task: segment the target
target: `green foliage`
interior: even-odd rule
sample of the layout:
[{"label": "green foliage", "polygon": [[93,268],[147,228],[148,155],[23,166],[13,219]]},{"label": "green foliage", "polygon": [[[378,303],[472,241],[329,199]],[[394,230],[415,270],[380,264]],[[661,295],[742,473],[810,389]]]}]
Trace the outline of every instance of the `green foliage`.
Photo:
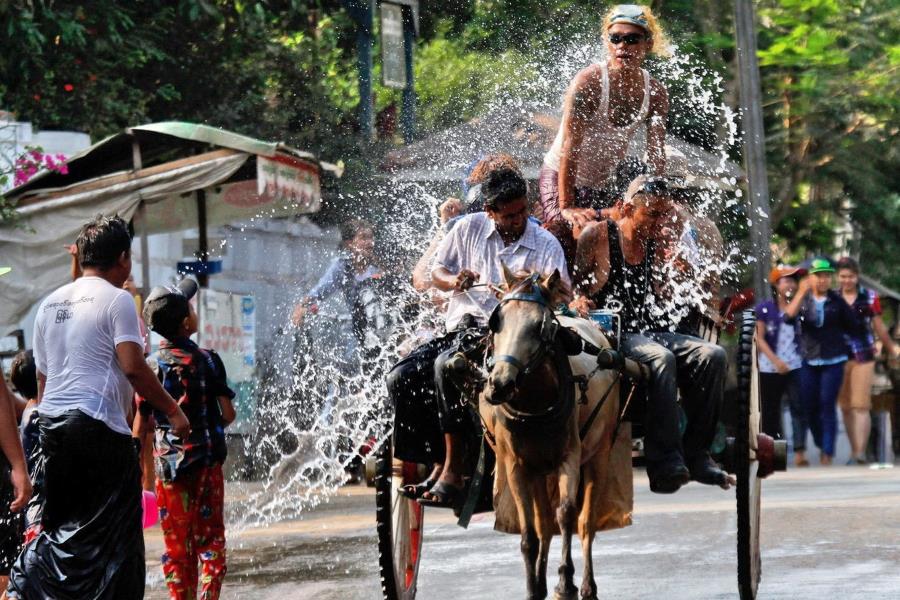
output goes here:
[{"label": "green foliage", "polygon": [[[0,107],[33,122],[37,128],[82,129],[97,138],[139,122],[179,119],[207,123],[263,138],[284,140],[334,161],[341,159],[348,164],[341,191],[365,190],[383,147],[360,137],[355,115],[358,102],[354,26],[339,0],[97,0],[87,3],[64,0],[15,0],[0,3]],[[896,144],[900,96],[900,7],[895,0],[760,0],[757,5],[773,228],[787,258],[834,249],[833,229],[848,215],[861,235],[856,247],[866,271],[900,288],[900,273],[888,258],[899,253],[900,158]],[[542,87],[529,84],[561,73],[561,49],[596,42],[601,16],[612,3],[598,0],[454,0],[442,3],[423,2],[415,68],[418,103],[418,131],[423,135],[483,114],[495,99],[497,90],[510,90],[527,100],[558,101],[558,96],[537,98]],[[736,109],[738,97],[731,2],[712,0],[671,0],[652,4],[683,53],[705,67],[704,86],[717,74],[725,79],[714,95]],[[693,81],[669,81],[673,110],[668,126],[681,137],[709,147],[718,133],[684,104]],[[375,42],[373,76],[376,110],[400,105],[401,92],[380,86],[379,47]]]}]

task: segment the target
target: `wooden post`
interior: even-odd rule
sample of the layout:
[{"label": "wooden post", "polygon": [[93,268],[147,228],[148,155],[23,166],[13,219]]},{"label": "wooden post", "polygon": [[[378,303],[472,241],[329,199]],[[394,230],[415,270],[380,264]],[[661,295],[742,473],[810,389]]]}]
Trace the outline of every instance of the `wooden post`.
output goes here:
[{"label": "wooden post", "polygon": [[138,206],[137,212],[138,216],[138,224],[140,228],[141,269],[142,281],[142,293],[144,298],[148,297],[151,289],[150,278],[150,263],[148,233],[146,210],[145,202],[141,200]]},{"label": "wooden post", "polygon": [[356,28],[357,65],[360,102],[358,109],[358,118],[360,131],[366,141],[370,141],[373,134],[373,114],[372,75],[373,61],[372,56],[374,5],[374,0],[342,0],[348,13],[355,22]]},{"label": "wooden post", "polygon": [[743,143],[745,168],[748,181],[748,211],[750,223],[751,251],[756,262],[754,270],[754,287],[757,302],[769,295],[768,272],[771,266],[771,242],[770,205],[765,156],[765,136],[762,111],[762,97],[758,62],[755,20],[752,0],[735,0],[735,22],[741,111],[744,134]]},{"label": "wooden post", "polygon": [[[143,298],[147,298],[151,290],[150,277],[150,267],[149,246],[147,226],[146,205],[144,200],[140,200],[137,210],[137,219],[140,231],[141,267],[142,285],[141,287]],[[132,132],[132,148],[133,170],[136,172],[142,169],[142,159],[139,144]]]},{"label": "wooden post", "polygon": [[[198,220],[198,250],[196,254],[197,259],[202,263],[203,267],[207,267],[209,254],[207,224],[207,208],[205,190],[200,189],[196,191],[196,196]],[[209,275],[205,272],[197,273],[197,280],[200,288],[208,288]]]},{"label": "wooden post", "polygon": [[415,13],[412,6],[403,6],[404,51],[406,68],[406,86],[403,91],[402,98],[402,113],[401,117],[402,123],[404,142],[408,144],[412,142],[415,136],[416,122],[415,110],[416,106],[416,98],[414,80],[414,48],[416,33]]}]

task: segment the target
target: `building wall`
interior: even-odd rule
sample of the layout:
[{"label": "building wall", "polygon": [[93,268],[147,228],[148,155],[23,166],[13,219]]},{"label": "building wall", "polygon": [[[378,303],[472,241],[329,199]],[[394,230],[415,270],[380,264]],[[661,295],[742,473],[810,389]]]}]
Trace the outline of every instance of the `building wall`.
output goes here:
[{"label": "building wall", "polygon": [[[30,122],[16,122],[10,114],[0,111],[0,171],[4,172],[11,171],[17,157],[24,153],[27,147],[40,147],[45,154],[55,155],[60,154],[69,157],[89,147],[91,143],[89,135],[81,132],[67,131],[34,131]],[[10,181],[0,191],[4,192],[13,187],[13,181],[11,177]]]}]

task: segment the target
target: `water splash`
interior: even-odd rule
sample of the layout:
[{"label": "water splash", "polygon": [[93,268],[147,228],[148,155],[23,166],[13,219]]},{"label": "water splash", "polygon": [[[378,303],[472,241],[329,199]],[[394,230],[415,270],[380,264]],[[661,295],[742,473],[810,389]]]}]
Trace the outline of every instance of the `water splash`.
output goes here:
[{"label": "water splash", "polygon": [[[380,297],[380,307],[391,326],[370,336],[370,344],[355,348],[345,309],[338,304],[329,305],[299,330],[282,327],[259,359],[258,430],[246,447],[250,462],[257,466],[263,482],[247,484],[247,493],[228,505],[231,531],[296,517],[328,498],[347,477],[345,470],[357,450],[367,448],[390,429],[391,411],[387,406],[384,376],[402,353],[436,332],[441,319],[408,283],[411,266],[427,246],[438,227],[437,208],[451,190],[446,183],[422,184],[387,179],[361,195],[341,199],[364,206],[376,203],[384,207],[384,219],[378,223],[381,263],[398,276],[395,284]],[[747,257],[734,240],[742,234],[747,219],[730,156],[739,141],[735,112],[722,101],[724,83],[719,75],[708,71],[697,57],[675,48],[671,59],[653,62],[648,68],[672,92],[670,136],[698,137],[716,159],[704,167],[706,179],[728,182],[724,189],[703,188],[693,190],[692,213],[717,222],[726,240],[719,253],[701,246],[694,257],[696,280],[684,282],[670,276],[674,284],[671,296],[657,307],[656,312],[676,321],[693,306],[705,306],[711,295],[695,283],[716,275],[726,284],[737,281]],[[527,119],[538,107],[557,106],[570,79],[591,61],[606,59],[586,35],[578,39],[554,40],[551,60],[533,61],[529,76],[502,89],[487,103],[487,114],[512,113]],[[480,146],[468,137],[445,140],[446,167],[462,169],[479,155],[496,149]],[[298,298],[285,295],[281,309],[286,316]],[[666,268],[674,274],[672,262]]]}]

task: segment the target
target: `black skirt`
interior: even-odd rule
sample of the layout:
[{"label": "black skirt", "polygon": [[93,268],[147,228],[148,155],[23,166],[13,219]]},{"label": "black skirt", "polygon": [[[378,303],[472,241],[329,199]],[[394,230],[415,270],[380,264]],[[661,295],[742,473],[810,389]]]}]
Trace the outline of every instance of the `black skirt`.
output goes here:
[{"label": "black skirt", "polygon": [[9,587],[10,597],[31,600],[53,598],[58,600],[93,599],[126,600],[143,598],[145,582],[145,554],[142,528],[140,470],[137,455],[130,436],[115,432],[102,422],[91,418],[76,409],[57,417],[40,416],[40,443],[45,459],[45,494],[41,533],[25,547],[12,569]]}]

